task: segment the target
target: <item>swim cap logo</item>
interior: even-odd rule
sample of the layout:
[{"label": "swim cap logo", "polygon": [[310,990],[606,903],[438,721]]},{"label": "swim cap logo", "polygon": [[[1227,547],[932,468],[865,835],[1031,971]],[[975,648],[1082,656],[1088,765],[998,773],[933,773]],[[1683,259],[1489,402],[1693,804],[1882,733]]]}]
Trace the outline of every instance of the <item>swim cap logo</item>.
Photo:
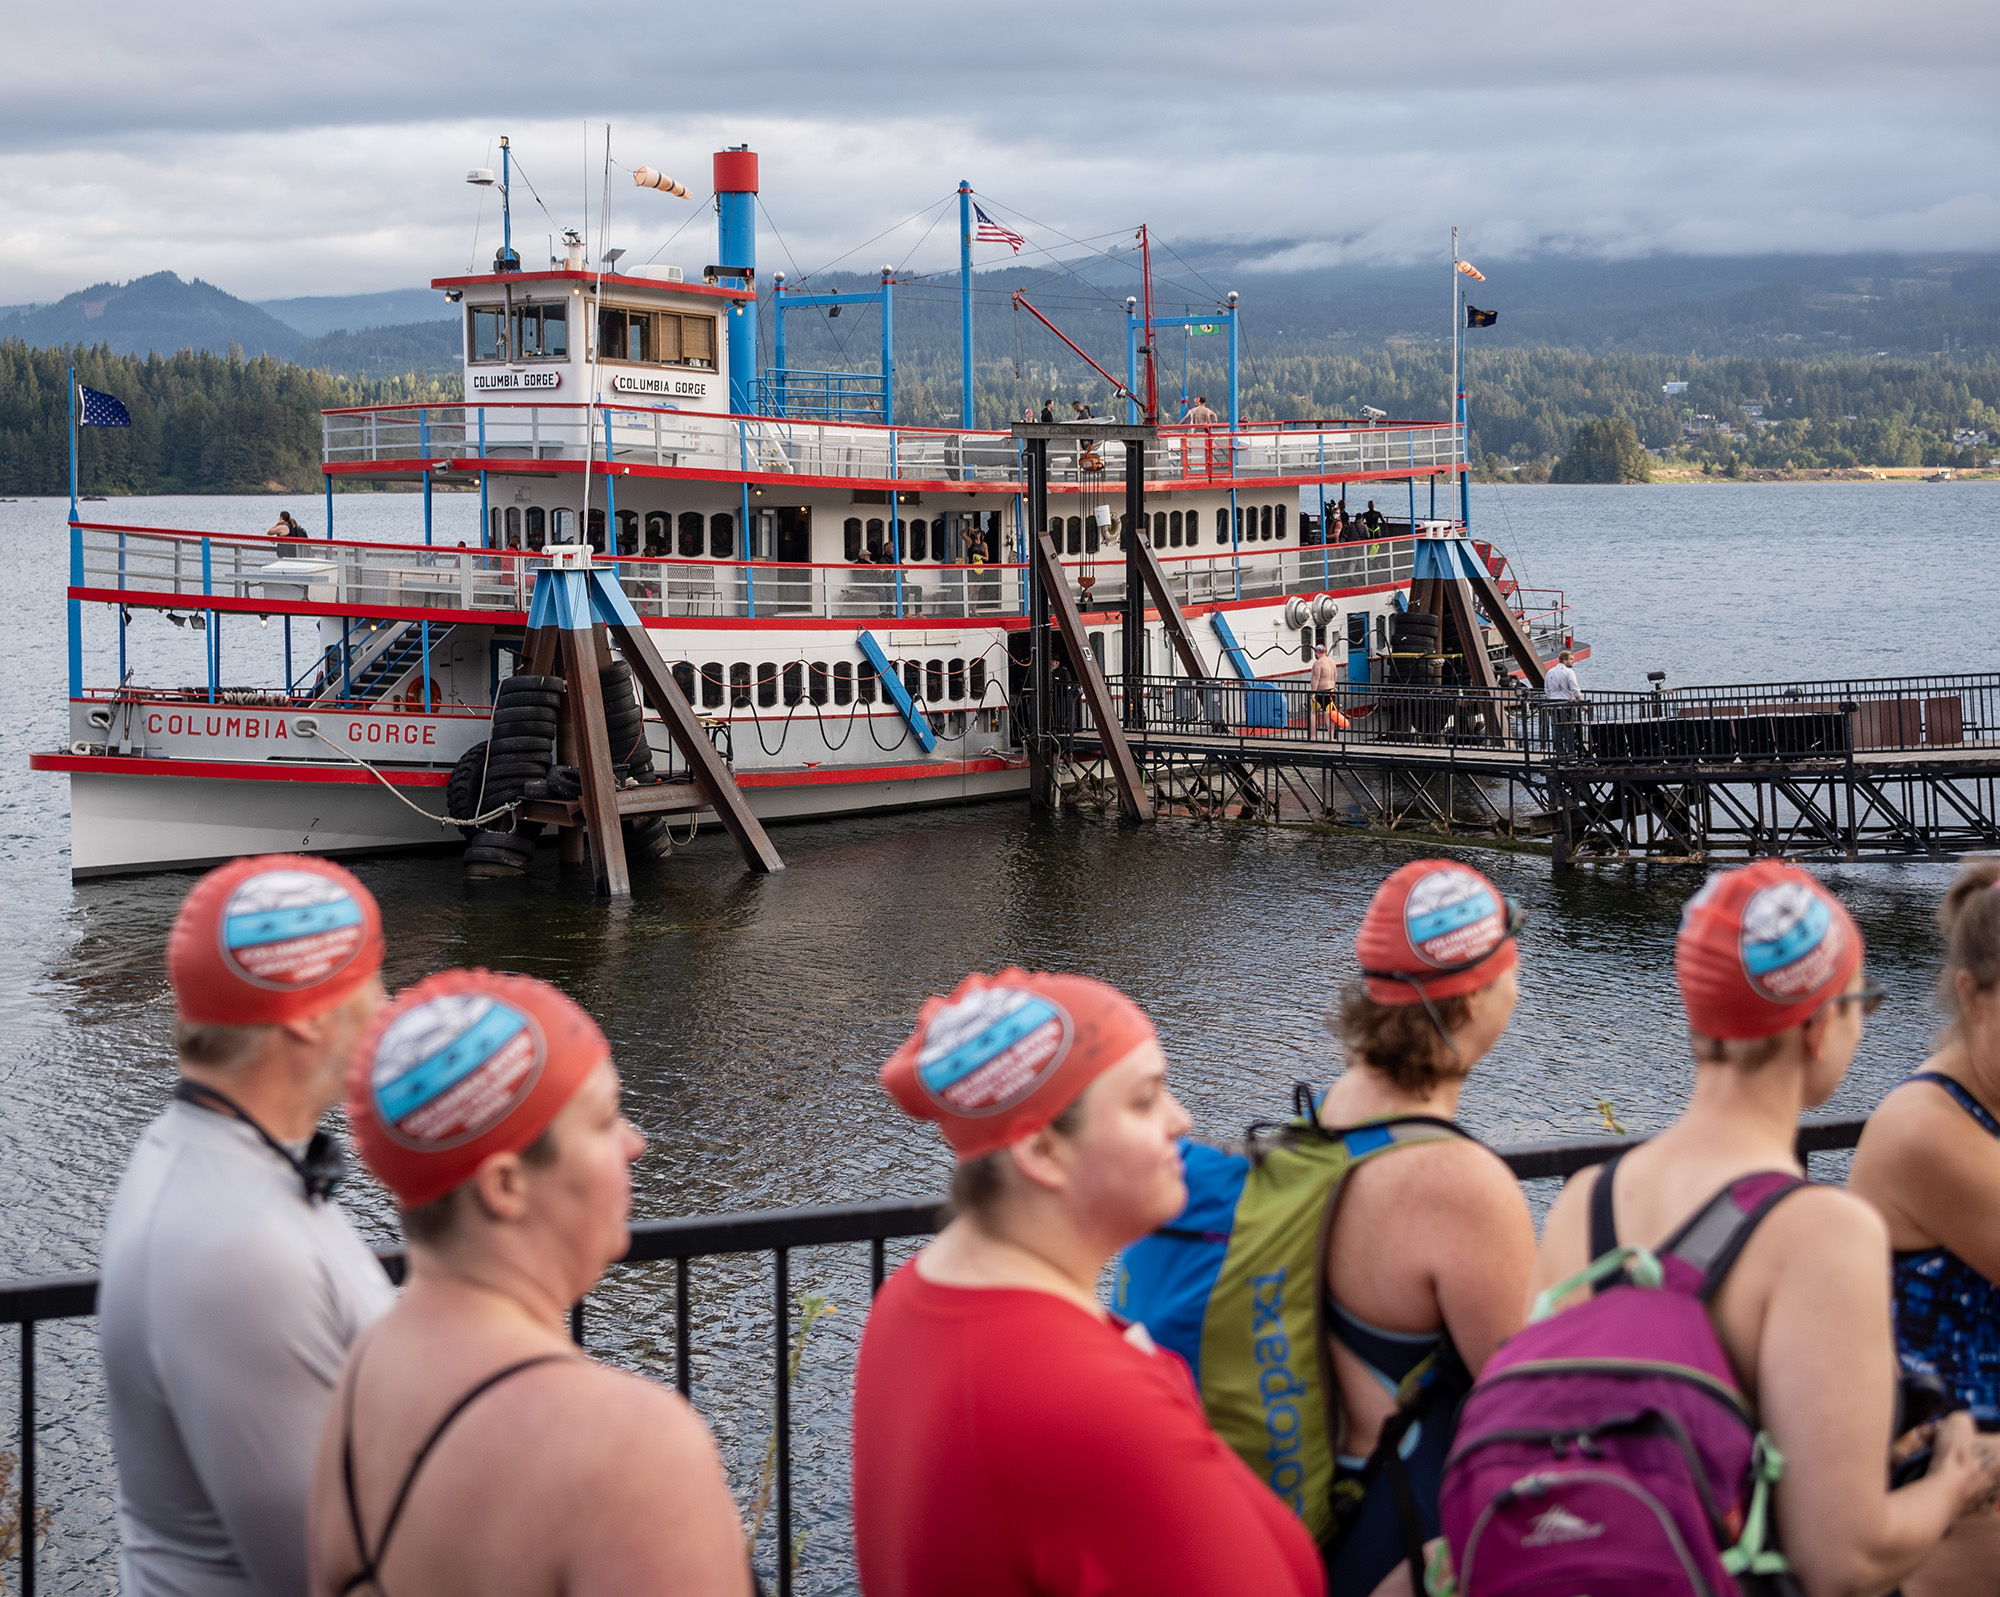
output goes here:
[{"label": "swim cap logo", "polygon": [[378,1119],[391,1139],[418,1152],[443,1151],[476,1139],[500,1123],[524,1100],[540,1076],[548,1053],[541,1031],[530,1016],[482,992],[442,995],[397,1017],[384,1032],[376,1049],[370,1084]]},{"label": "swim cap logo", "polygon": [[1411,888],[1404,909],[1406,935],[1416,956],[1432,966],[1445,967],[1480,959],[1496,947],[1505,935],[1506,916],[1498,899],[1486,880],[1469,871],[1451,868],[1426,874]]},{"label": "swim cap logo", "polygon": [[989,988],[943,1007],[932,1017],[916,1062],[916,1077],[930,1096],[950,1113],[968,1118],[1001,1114],[1024,1100],[1053,1073],[1069,1050],[1075,1028],[1066,1012],[1042,996],[1017,989]]},{"label": "swim cap logo", "polygon": [[1759,889],[1745,904],[1741,920],[1740,953],[1744,971],[1753,992],[1779,1004],[1797,1004],[1828,984],[1839,971],[1845,952],[1845,934],[1826,899],[1805,882],[1783,881]]},{"label": "swim cap logo", "polygon": [[218,932],[223,966],[252,985],[269,990],[293,991],[319,984],[348,965],[366,942],[363,908],[342,884],[316,873],[296,870],[274,870],[250,876],[236,887],[225,905]]}]

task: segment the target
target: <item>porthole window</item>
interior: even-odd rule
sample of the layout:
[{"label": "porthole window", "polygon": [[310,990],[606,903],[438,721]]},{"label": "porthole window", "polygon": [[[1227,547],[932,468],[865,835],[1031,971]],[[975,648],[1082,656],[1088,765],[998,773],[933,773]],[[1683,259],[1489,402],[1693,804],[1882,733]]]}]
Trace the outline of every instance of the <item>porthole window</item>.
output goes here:
[{"label": "porthole window", "polygon": [[1094,514],[1092,516],[1084,518],[1084,552],[1093,554],[1099,551],[1100,544],[1100,525]]},{"label": "porthole window", "polygon": [[719,708],[724,702],[724,668],[719,662],[711,662],[703,665],[701,669],[702,703],[705,708]]},{"label": "porthole window", "polygon": [[520,547],[521,516],[519,507],[509,506],[505,510],[506,520],[507,546],[515,548]]},{"label": "porthole window", "polygon": [[962,658],[954,658],[949,661],[947,669],[947,697],[953,701],[962,701],[966,695],[966,684],[965,663]]},{"label": "porthole window", "polygon": [[594,553],[603,554],[606,549],[606,524],[604,511],[594,508],[587,511],[587,540]]},{"label": "porthole window", "polygon": [[814,661],[808,665],[808,696],[814,705],[825,705],[829,699],[830,674],[826,662]]},{"label": "porthole window", "polygon": [[924,519],[919,518],[909,522],[909,558],[913,561],[923,561],[929,559],[929,523]]},{"label": "porthole window", "polygon": [[1067,519],[1067,553],[1074,555],[1082,553],[1082,517],[1072,516]]},{"label": "porthole window", "polygon": [[1171,547],[1183,547],[1183,513],[1179,511],[1173,511],[1170,517],[1170,526],[1168,542]]},{"label": "porthole window", "polygon": [[728,513],[717,513],[710,518],[710,553],[713,558],[722,559],[734,558],[734,516]]},{"label": "porthole window", "polygon": [[1230,520],[1228,507],[1218,507],[1215,516],[1215,540],[1218,545],[1227,545],[1230,541]]},{"label": "porthole window", "polygon": [[924,696],[927,702],[934,704],[942,702],[945,698],[944,665],[942,660],[933,657],[926,664],[924,674]]},{"label": "porthole window", "polygon": [[859,701],[864,704],[873,705],[877,700],[878,676],[873,662],[864,659],[857,668],[856,690]]},{"label": "porthole window", "polygon": [[1273,536],[1273,507],[1267,505],[1261,508],[1259,538],[1264,541],[1270,541]]},{"label": "porthole window", "polygon": [[730,703],[732,708],[748,708],[751,703],[751,669],[748,663],[739,662],[730,665]]},{"label": "porthole window", "polygon": [[698,558],[704,554],[705,542],[705,519],[699,512],[688,511],[680,514],[678,522],[678,554],[684,558]]},{"label": "porthole window", "polygon": [[671,528],[671,518],[666,512],[655,511],[645,514],[645,554],[652,557],[664,556],[670,552]]},{"label": "porthole window", "polygon": [[[525,513],[527,547],[538,550],[546,546],[547,514],[542,507],[530,506]],[[519,546],[510,535],[510,546],[515,547]]]},{"label": "porthole window", "polygon": [[777,668],[774,663],[764,662],[756,666],[757,696],[757,705],[762,708],[774,707],[777,702]]},{"label": "porthole window", "polygon": [[884,546],[885,524],[881,518],[871,518],[867,521],[865,541],[870,560],[879,560]]},{"label": "porthole window", "polygon": [[803,669],[799,662],[794,661],[786,664],[783,669],[783,689],[784,703],[788,706],[795,706],[803,700]]},{"label": "porthole window", "polygon": [[639,519],[637,512],[626,510],[617,513],[617,553],[623,557],[638,553]]},{"label": "porthole window", "polygon": [[1275,537],[1279,540],[1286,539],[1287,532],[1288,507],[1282,504],[1275,508]]},{"label": "porthole window", "polygon": [[986,661],[982,658],[974,658],[968,664],[968,690],[973,701],[984,702],[987,681],[986,674]]},{"label": "porthole window", "polygon": [[847,518],[843,525],[843,558],[850,563],[858,561],[864,546],[862,521],[858,518]]},{"label": "porthole window", "polygon": [[903,662],[903,676],[905,691],[914,702],[923,698],[923,671],[921,665],[915,659]]},{"label": "porthole window", "polygon": [[695,701],[696,684],[694,667],[688,662],[675,662],[671,667],[671,673],[684,699],[692,705]]},{"label": "porthole window", "polygon": [[849,705],[853,699],[853,665],[848,662],[837,662],[832,666],[833,678],[833,702],[837,705]]}]

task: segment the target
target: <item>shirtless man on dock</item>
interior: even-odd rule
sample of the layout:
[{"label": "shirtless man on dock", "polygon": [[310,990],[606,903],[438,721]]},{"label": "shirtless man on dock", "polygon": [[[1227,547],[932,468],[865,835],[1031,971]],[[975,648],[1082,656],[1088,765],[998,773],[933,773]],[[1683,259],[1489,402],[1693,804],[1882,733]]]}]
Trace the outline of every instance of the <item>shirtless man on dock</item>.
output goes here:
[{"label": "shirtless man on dock", "polygon": [[1311,679],[1309,739],[1316,737],[1321,720],[1326,721],[1329,740],[1333,738],[1335,731],[1349,730],[1350,722],[1337,707],[1337,689],[1339,685],[1336,664],[1323,644],[1316,644]]}]

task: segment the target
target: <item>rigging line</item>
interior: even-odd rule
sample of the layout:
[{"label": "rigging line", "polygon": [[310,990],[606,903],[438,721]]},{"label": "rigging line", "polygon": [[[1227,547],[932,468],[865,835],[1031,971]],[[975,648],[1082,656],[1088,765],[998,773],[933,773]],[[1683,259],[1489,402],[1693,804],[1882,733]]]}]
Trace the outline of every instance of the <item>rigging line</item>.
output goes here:
[{"label": "rigging line", "polygon": [[1183,257],[1165,240],[1155,235],[1151,241],[1163,249],[1185,267],[1189,273],[1218,299],[1222,298],[1223,294]]},{"label": "rigging line", "polygon": [[518,153],[510,151],[512,158],[512,165],[529,188],[532,197],[553,226],[555,219],[539,195],[519,158]]},{"label": "rigging line", "polygon": [[[478,242],[483,223],[483,209],[488,185],[481,185],[470,258],[467,270],[469,275],[476,271],[478,252]],[[490,172],[490,165],[492,145],[490,141],[485,159]]]},{"label": "rigging line", "polygon": [[656,261],[661,252],[671,245],[692,222],[707,209],[714,196],[713,190],[699,201],[686,219],[663,243],[656,248],[645,264],[651,264]]},{"label": "rigging line", "polygon": [[948,208],[948,204],[938,207],[938,212],[924,233],[905,255],[897,267],[894,275],[899,276],[903,268],[941,222]]},{"label": "rigging line", "polygon": [[[801,283],[829,271],[841,261],[927,214],[933,206],[927,205],[916,212],[847,250],[813,271],[802,275]],[[957,196],[955,189],[937,204],[947,204]]]}]

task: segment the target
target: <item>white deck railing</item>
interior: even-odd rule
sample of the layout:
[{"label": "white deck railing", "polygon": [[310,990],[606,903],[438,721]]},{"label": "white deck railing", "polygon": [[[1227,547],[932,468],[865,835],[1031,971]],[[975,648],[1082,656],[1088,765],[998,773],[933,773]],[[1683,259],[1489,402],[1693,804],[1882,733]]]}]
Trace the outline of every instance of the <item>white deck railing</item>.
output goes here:
[{"label": "white deck railing", "polygon": [[[386,406],[323,412],[323,459],[330,466],[392,465],[408,471],[427,461],[461,463],[504,472],[509,461],[593,461],[661,468],[862,481],[987,483],[1022,489],[1019,446],[1009,434],[721,416],[636,406],[597,406],[587,415],[582,404],[503,403],[478,405]],[[1448,423],[1301,421],[1226,427],[1165,427],[1147,453],[1146,478],[1150,484],[1216,484],[1275,478],[1325,478],[1446,468],[1458,460],[1459,431]],[[1122,445],[1083,446],[1060,442],[1050,448],[1050,481],[1057,486],[1116,485],[1123,477]]]}]

